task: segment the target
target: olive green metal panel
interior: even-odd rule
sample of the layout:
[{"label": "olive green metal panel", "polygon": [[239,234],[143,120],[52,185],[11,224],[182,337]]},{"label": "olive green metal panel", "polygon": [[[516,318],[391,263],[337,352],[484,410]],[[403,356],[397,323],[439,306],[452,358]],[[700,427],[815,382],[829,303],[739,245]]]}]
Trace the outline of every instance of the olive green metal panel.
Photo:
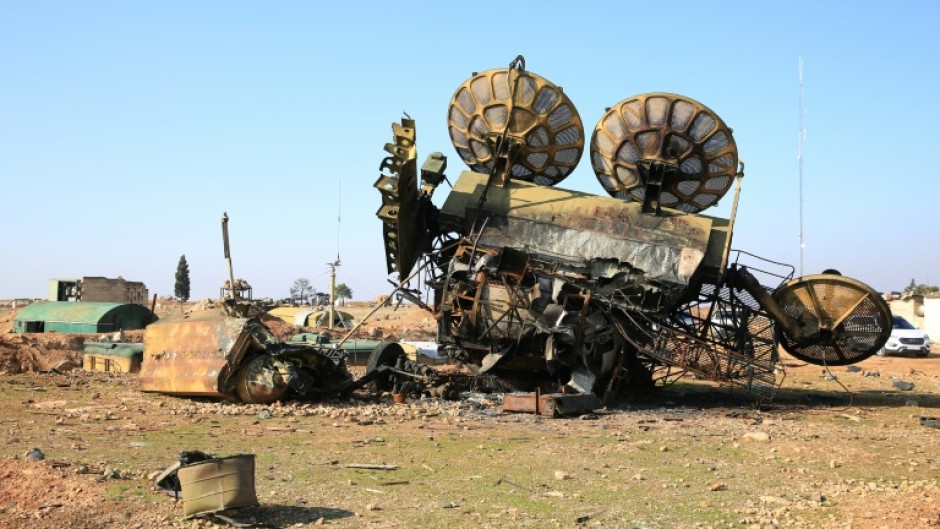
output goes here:
[{"label": "olive green metal panel", "polygon": [[[562,189],[535,185],[526,182],[510,181],[506,186],[489,186],[482,209],[489,218],[479,240],[481,244],[497,247],[525,248],[530,253],[543,255],[568,264],[592,267],[605,260],[614,259],[645,273],[647,279],[680,284],[686,284],[705,258],[714,225],[713,219],[664,209],[662,216],[642,214],[640,204]],[[461,174],[441,211],[440,221],[445,227],[467,233],[476,220],[481,197],[486,187],[487,175],[467,171]]]}]

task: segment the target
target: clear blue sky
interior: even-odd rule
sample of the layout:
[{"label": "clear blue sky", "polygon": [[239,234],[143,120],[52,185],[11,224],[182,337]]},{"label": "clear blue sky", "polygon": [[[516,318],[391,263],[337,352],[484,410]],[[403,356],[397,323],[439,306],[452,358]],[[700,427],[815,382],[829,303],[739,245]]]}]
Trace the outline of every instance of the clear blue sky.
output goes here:
[{"label": "clear blue sky", "polygon": [[[174,272],[181,253],[190,261],[194,298],[216,296],[225,274],[220,231],[223,210],[230,215],[235,271],[254,286],[256,296],[284,297],[295,278],[308,277],[319,290],[327,288],[326,263],[336,255],[337,189],[342,181],[341,280],[362,300],[388,291],[374,183],[392,122],[406,110],[417,122],[419,161],[436,149],[448,154],[451,179],[465,168],[448,140],[445,121],[449,97],[470,72],[505,66],[518,54],[525,55],[527,68],[563,86],[577,107],[589,133],[606,108],[637,92],[664,91],[688,95],[711,107],[732,127],[746,171],[734,247],[798,266],[798,57],[803,56],[807,137],[804,160],[806,274],[833,267],[883,290],[900,289],[911,281],[940,283],[937,206],[940,193],[935,147],[940,137],[938,2],[669,2],[474,2],[68,2],[0,1],[0,227],[0,298],[46,296],[48,278],[102,275],[144,281],[153,293],[172,295]],[[586,157],[561,187],[602,193]],[[729,196],[708,214],[727,216]]]}]

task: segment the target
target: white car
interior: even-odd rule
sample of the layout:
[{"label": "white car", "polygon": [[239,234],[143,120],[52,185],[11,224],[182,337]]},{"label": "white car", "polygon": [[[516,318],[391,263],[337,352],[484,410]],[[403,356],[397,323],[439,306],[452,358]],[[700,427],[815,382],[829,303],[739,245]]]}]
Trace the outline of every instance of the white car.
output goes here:
[{"label": "white car", "polygon": [[927,357],[930,351],[930,343],[929,336],[902,317],[898,316],[893,316],[892,329],[890,336],[884,347],[878,351],[878,355],[883,356],[887,354],[913,353],[919,357]]}]

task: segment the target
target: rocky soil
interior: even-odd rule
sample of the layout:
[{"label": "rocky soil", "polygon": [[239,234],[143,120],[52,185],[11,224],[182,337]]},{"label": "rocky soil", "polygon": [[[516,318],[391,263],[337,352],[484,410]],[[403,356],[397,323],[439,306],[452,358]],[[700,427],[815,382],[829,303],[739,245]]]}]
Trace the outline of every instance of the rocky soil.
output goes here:
[{"label": "rocky soil", "polygon": [[[940,353],[924,359],[874,357],[854,367],[826,370],[787,359],[783,384],[772,404],[757,406],[747,394],[688,379],[635,402],[566,420],[500,412],[500,395],[467,394],[459,401],[422,400],[395,405],[389,395],[358,394],[348,400],[285,403],[265,406],[212,402],[141,393],[133,376],[51,368],[60,361],[78,359],[81,336],[0,334],[0,442],[0,527],[73,528],[210,528],[223,523],[207,519],[184,520],[180,503],[153,488],[153,476],[189,449],[220,455],[255,453],[259,506],[232,512],[232,516],[268,527],[408,528],[421,527],[488,528],[522,527],[645,528],[940,528],[940,429],[926,426],[920,418],[940,417]],[[410,338],[434,325],[417,309],[386,311],[364,331]],[[44,454],[40,461],[27,456],[36,447]],[[387,470],[362,468],[358,465],[387,465]]]}]

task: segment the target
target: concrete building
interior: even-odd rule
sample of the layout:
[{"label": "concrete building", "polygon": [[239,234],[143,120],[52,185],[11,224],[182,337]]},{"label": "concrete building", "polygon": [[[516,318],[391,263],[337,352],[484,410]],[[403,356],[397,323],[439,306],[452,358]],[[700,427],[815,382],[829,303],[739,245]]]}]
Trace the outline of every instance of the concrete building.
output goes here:
[{"label": "concrete building", "polygon": [[101,277],[91,277],[87,276],[80,279],[50,279],[49,292],[49,301],[90,302],[105,302],[127,304],[136,304],[147,306],[148,300],[148,291],[143,282],[126,281],[123,277],[112,279]]},{"label": "concrete building", "polygon": [[940,342],[940,298],[916,295],[888,301],[892,314],[902,317],[929,335],[933,343]]}]

